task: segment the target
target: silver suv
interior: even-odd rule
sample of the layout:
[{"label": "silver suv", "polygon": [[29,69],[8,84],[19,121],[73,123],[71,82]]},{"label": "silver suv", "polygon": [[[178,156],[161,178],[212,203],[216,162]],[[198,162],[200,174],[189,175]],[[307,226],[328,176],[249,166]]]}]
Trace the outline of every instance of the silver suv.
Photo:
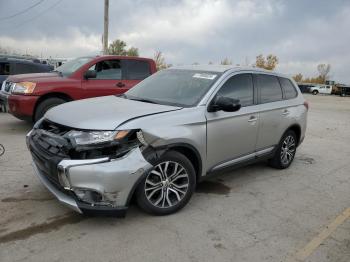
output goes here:
[{"label": "silver suv", "polygon": [[246,163],[264,159],[273,167],[280,169],[289,167],[295,155],[297,146],[303,141],[306,128],[308,106],[293,80],[282,75],[253,68],[243,68],[220,66],[185,66],[161,71],[149,77],[121,96],[109,96],[83,100],[60,105],[48,111],[27,136],[27,143],[33,158],[35,172],[45,186],[63,203],[81,213],[95,212],[123,216],[133,196],[143,210],[156,215],[166,215],[177,211],[186,205],[194,191],[197,183],[209,175]]}]

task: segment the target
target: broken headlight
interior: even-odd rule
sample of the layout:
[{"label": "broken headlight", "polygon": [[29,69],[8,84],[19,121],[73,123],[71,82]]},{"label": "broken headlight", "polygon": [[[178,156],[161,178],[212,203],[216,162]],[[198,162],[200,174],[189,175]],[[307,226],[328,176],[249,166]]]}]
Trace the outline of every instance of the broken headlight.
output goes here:
[{"label": "broken headlight", "polygon": [[68,132],[65,136],[71,139],[78,145],[85,145],[98,144],[107,142],[111,142],[115,140],[120,140],[127,136],[129,134],[129,130],[115,131],[81,131],[73,130]]}]

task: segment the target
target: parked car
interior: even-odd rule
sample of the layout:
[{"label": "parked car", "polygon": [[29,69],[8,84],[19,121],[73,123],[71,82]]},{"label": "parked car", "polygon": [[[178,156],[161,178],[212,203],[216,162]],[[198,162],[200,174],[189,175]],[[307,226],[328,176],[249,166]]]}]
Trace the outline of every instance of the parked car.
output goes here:
[{"label": "parked car", "polygon": [[316,85],[311,84],[299,83],[298,82],[298,86],[301,92],[304,93],[310,93],[310,89]]},{"label": "parked car", "polygon": [[332,86],[328,85],[316,85],[310,88],[310,92],[314,95],[321,94],[331,94],[332,92]]},{"label": "parked car", "polygon": [[27,120],[35,122],[43,116],[47,110],[53,107],[66,102],[80,99],[124,93],[145,78],[156,72],[156,67],[155,62],[151,59],[136,57],[108,56],[98,56],[96,57],[81,57],[67,62],[50,73],[24,75],[12,76],[7,79],[7,85],[13,86],[11,94],[8,99],[9,109],[10,113],[20,119]]},{"label": "parked car", "polygon": [[186,205],[194,191],[196,184],[210,174],[220,172],[229,168],[259,160],[268,159],[271,166],[280,169],[289,168],[294,158],[297,147],[303,140],[305,135],[308,106],[293,80],[277,73],[262,70],[210,65],[206,66],[184,66],[163,70],[146,79],[121,96],[109,96],[67,103],[50,109],[27,136],[27,144],[33,158],[33,166],[36,174],[47,188],[62,202],[76,211],[84,213],[97,212],[104,212],[117,215],[124,215],[133,195],[139,206],[146,211],[158,215],[166,215],[177,211]]},{"label": "parked car", "polygon": [[6,84],[5,79],[12,75],[24,74],[31,73],[48,72],[53,70],[53,67],[48,65],[43,64],[37,61],[22,59],[0,57],[0,107],[1,111],[6,112],[8,107],[7,104],[8,97],[11,91],[11,84]]},{"label": "parked car", "polygon": [[343,97],[348,96],[350,95],[350,86],[348,85],[338,85],[338,86],[340,90],[339,95]]}]

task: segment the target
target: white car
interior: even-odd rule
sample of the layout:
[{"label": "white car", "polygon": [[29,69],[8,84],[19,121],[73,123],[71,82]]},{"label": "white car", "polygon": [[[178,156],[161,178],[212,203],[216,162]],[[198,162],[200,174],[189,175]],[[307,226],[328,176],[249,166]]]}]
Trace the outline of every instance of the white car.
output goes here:
[{"label": "white car", "polygon": [[313,95],[322,94],[331,94],[332,92],[332,86],[330,85],[318,85],[316,86],[310,87],[310,91]]}]

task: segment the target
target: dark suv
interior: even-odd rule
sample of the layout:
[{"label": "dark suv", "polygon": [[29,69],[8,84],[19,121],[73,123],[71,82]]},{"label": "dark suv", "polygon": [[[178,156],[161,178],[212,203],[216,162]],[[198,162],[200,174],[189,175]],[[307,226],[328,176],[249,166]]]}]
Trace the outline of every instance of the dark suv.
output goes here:
[{"label": "dark suv", "polygon": [[11,58],[0,58],[0,109],[3,111],[7,111],[7,99],[9,95],[11,87],[12,86],[3,84],[3,82],[11,75],[23,74],[32,73],[39,73],[48,72],[54,69],[49,65],[40,63],[40,61],[36,60],[31,60]]}]

